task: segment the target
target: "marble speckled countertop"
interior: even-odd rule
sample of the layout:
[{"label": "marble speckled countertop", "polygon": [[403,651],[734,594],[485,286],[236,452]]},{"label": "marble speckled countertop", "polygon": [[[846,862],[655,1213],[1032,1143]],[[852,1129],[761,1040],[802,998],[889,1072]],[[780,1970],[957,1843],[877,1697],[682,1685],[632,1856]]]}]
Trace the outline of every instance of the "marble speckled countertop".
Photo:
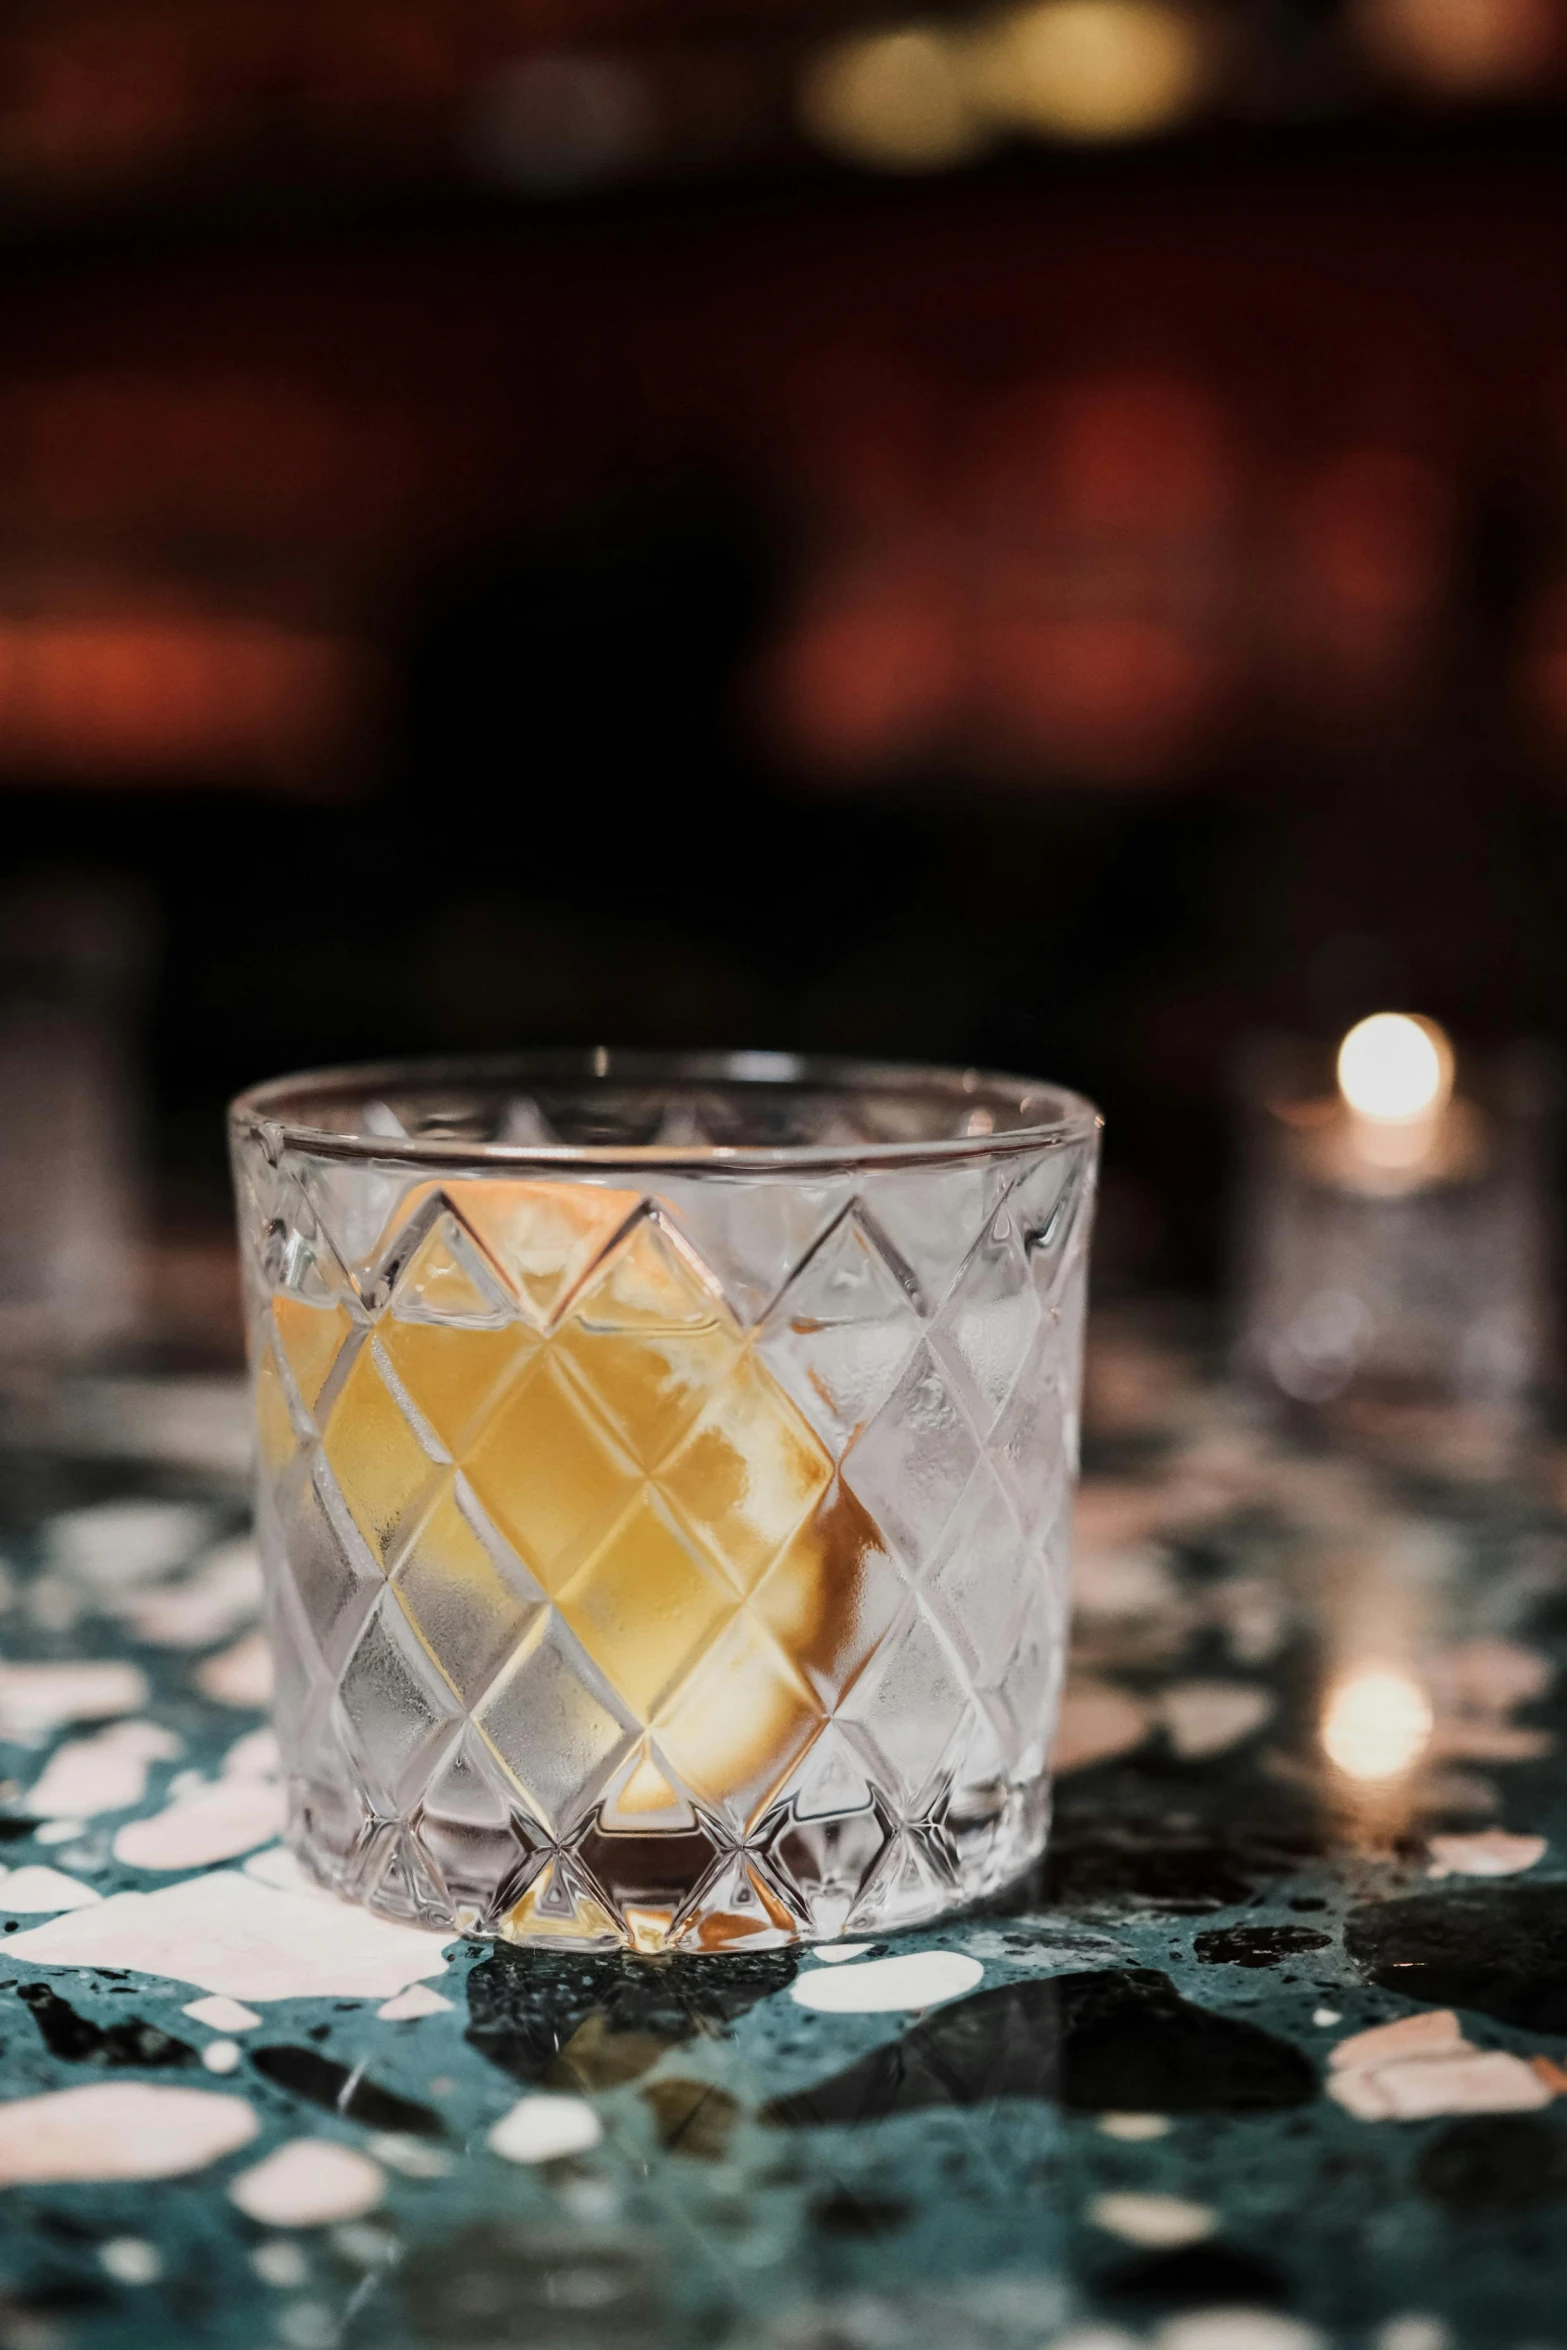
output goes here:
[{"label": "marble speckled countertop", "polygon": [[1080,1543],[1078,1624],[1054,1837],[1044,1876],[980,1915],[850,1952],[656,1964],[463,1946],[364,1919],[298,1882],[281,1850],[244,1513],[219,1412],[192,1449],[153,1391],[123,1395],[134,1444],[99,1397],[91,1446],[12,1455],[4,1481],[0,1653],[0,2350],[127,2350],[135,2344],[569,2350],[1315,2350],[1548,2350],[1567,2334],[1567,1680],[1567,1545],[1552,1454],[1503,1474],[1483,1428],[1461,1420],[1377,1431],[1384,1466],[1271,1438],[1178,1355],[1124,1332],[1100,1343]]}]

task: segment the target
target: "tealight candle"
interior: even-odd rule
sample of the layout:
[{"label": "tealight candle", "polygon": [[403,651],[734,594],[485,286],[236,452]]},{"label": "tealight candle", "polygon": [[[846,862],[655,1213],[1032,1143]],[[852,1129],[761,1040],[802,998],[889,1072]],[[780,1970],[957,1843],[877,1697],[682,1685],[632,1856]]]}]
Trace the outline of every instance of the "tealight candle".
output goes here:
[{"label": "tealight candle", "polygon": [[1486,1121],[1474,1103],[1455,1091],[1456,1059],[1446,1033],[1435,1021],[1407,1013],[1381,1012],[1358,1022],[1342,1040],[1336,1057],[1334,1095],[1281,1106],[1281,1113],[1298,1132],[1304,1171],[1316,1179],[1361,1194],[1392,1198],[1430,1185],[1474,1178],[1486,1154]]},{"label": "tealight candle", "polygon": [[1353,1155],[1368,1170],[1418,1181],[1438,1159],[1443,1115],[1452,1096],[1454,1067],[1452,1051],[1444,1032],[1432,1021],[1399,1013],[1378,1013],[1358,1023],[1343,1040],[1337,1056],[1336,1073]]},{"label": "tealight candle", "polygon": [[1296,1402],[1320,1406],[1353,1396],[1386,1412],[1435,1401],[1475,1404],[1515,1417],[1542,1361],[1544,1328],[1540,1089],[1517,1063],[1501,1070],[1460,1058],[1435,1020],[1386,1010],[1360,1020],[1341,1038],[1330,1068],[1307,1069],[1300,1050],[1283,1076],[1276,1058],[1251,1089],[1256,1121],[1242,1241],[1242,1360],[1249,1371]]}]

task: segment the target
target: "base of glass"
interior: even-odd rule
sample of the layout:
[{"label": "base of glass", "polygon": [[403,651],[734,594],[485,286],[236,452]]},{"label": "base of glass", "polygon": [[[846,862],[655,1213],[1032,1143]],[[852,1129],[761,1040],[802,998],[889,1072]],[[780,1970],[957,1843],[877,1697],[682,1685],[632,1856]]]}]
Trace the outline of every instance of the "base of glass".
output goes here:
[{"label": "base of glass", "polygon": [[895,1820],[878,1807],[828,1818],[763,1820],[754,1839],[738,1847],[701,1822],[692,1829],[628,1835],[591,1822],[566,1845],[513,1856],[510,1869],[482,1874],[485,1857],[447,1821],[367,1818],[345,1839],[344,1822],[297,1784],[292,1791],[289,1843],[307,1872],[326,1887],[390,1920],[518,1945],[568,1950],[715,1954],[787,1947],[924,1924],[993,1895],[1028,1870],[1044,1848],[1050,1816],[1050,1782],[1043,1776],[950,1799],[916,1820]]}]

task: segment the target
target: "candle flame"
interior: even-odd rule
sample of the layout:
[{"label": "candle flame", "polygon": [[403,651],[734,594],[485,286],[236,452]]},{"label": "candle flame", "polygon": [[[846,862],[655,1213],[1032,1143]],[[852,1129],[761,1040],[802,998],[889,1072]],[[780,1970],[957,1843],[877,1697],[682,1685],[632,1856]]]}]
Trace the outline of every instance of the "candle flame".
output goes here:
[{"label": "candle flame", "polygon": [[1377,1668],[1350,1676],[1330,1691],[1322,1718],[1321,1739],[1329,1759],[1348,1777],[1365,1782],[1396,1778],[1420,1758],[1430,1739],[1434,1716],[1425,1691],[1408,1674]]},{"label": "candle flame", "polygon": [[1338,1084],[1345,1103],[1358,1115],[1391,1125],[1430,1119],[1444,1105],[1453,1087],[1453,1054],[1445,1033],[1435,1022],[1416,1016],[1390,1012],[1374,1014],[1355,1025],[1344,1038],[1337,1059]]}]

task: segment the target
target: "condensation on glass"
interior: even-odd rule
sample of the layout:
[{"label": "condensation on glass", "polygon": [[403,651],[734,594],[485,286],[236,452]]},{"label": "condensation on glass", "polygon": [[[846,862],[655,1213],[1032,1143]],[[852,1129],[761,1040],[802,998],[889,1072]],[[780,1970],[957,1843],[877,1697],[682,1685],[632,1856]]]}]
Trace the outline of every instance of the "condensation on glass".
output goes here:
[{"label": "condensation on glass", "polygon": [[1039,1851],[1048,1819],[1048,1760],[1065,1650],[1083,1316],[1099,1121],[1083,1100],[1018,1079],[739,1057],[672,1061],[604,1053],[329,1074],[263,1086],[236,1104],[232,1123],[258,1423],[258,1508],[293,1844],[318,1877],[385,1914],[525,1942],[699,1952],[763,1946],[913,1923],[1002,1886]]}]

